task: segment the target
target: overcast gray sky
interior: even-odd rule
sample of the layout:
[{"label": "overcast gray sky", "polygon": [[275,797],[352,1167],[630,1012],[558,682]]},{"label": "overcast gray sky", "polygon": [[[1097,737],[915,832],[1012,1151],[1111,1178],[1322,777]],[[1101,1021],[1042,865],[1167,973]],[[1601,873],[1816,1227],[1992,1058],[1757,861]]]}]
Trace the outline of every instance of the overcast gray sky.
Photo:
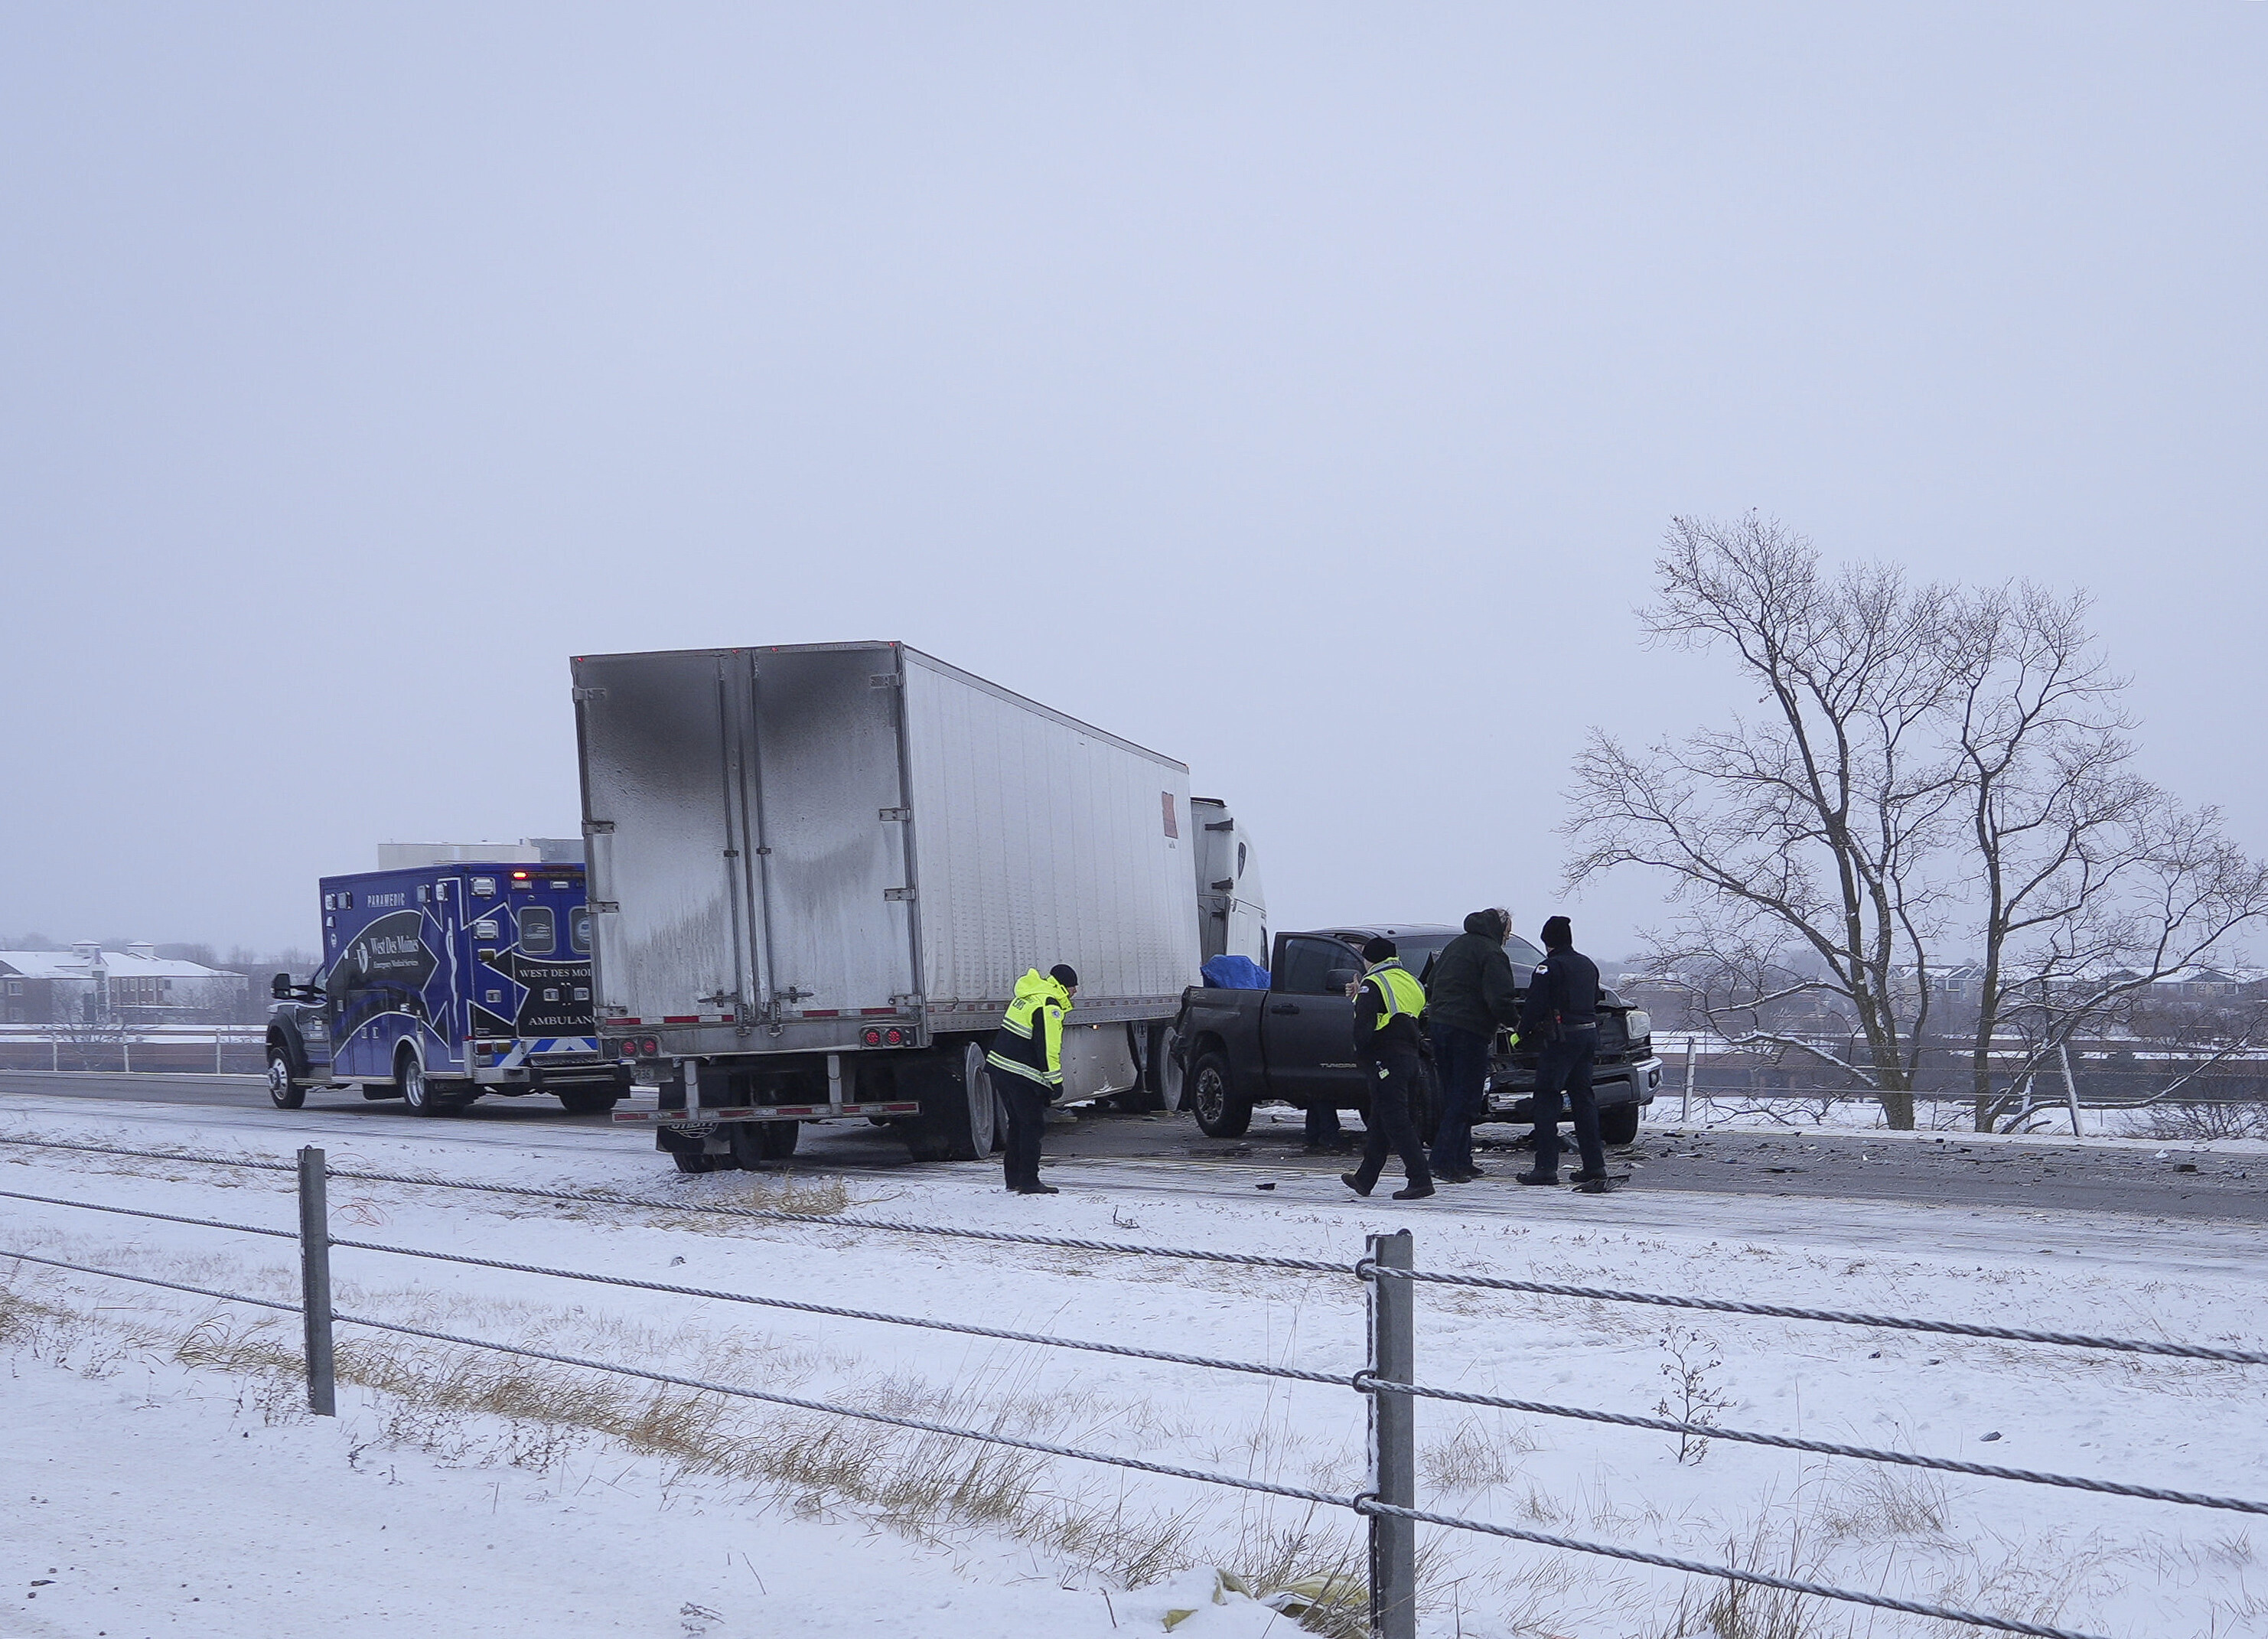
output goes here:
[{"label": "overcast gray sky", "polygon": [[[2268,848],[2256,665],[2268,503],[2268,6],[70,6],[0,5],[0,932],[311,944],[317,874],[371,867],[378,842],[572,834],[577,818],[566,658],[576,651],[895,637],[1183,760],[1260,834],[1278,927],[1359,915],[1446,918],[1508,899],[1528,932],[1560,900],[1557,792],[1588,724],[1640,738],[1727,711],[1739,696],[1709,661],[1640,650],[1632,617],[1668,516],[1764,508],[1840,555],[1895,557],[1918,572],[2090,586],[2114,658],[2134,673],[2149,771]],[[1638,878],[1572,904],[1587,946],[1618,955],[1660,897]]]}]

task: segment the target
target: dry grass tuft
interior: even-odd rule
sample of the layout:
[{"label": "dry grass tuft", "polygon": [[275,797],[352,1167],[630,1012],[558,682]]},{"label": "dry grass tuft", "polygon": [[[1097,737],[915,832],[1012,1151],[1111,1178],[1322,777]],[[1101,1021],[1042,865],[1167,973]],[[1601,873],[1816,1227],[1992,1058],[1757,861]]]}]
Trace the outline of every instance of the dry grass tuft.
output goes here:
[{"label": "dry grass tuft", "polygon": [[1447,1437],[1427,1443],[1419,1452],[1419,1470],[1429,1489],[1457,1496],[1508,1487],[1517,1481],[1522,1472],[1519,1459],[1536,1452],[1539,1444],[1531,1430],[1522,1425],[1506,1425],[1501,1418],[1485,1421],[1474,1415],[1462,1418]]}]

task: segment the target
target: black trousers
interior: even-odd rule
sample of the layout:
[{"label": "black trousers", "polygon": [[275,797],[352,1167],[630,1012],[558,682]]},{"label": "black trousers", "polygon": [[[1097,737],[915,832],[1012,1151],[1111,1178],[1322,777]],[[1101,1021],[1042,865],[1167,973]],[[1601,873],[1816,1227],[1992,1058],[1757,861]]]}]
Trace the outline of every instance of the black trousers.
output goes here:
[{"label": "black trousers", "polygon": [[1420,1064],[1415,1051],[1406,1050],[1359,1060],[1359,1069],[1370,1099],[1364,1155],[1355,1176],[1365,1191],[1375,1184],[1390,1149],[1399,1155],[1410,1184],[1431,1184],[1426,1155],[1412,1115],[1412,1103],[1419,1087]]},{"label": "black trousers", "polygon": [[1456,1026],[1436,1024],[1432,1030],[1435,1066],[1443,1095],[1443,1112],[1430,1158],[1432,1169],[1442,1173],[1468,1172],[1473,1165],[1472,1127],[1484,1113],[1484,1090],[1489,1072],[1490,1037]]},{"label": "black trousers", "polygon": [[1039,1184],[1039,1165],[1048,1097],[1046,1090],[1021,1076],[997,1071],[989,1071],[995,1095],[1007,1113],[1008,1131],[1004,1155],[1005,1182],[1011,1190]]},{"label": "black trousers", "polygon": [[1597,1108],[1592,1085],[1592,1072],[1597,1041],[1596,1029],[1570,1029],[1561,1040],[1546,1043],[1541,1050],[1534,1101],[1535,1173],[1556,1176],[1561,1148],[1558,1131],[1564,1089],[1585,1174],[1604,1173],[1603,1150]]}]

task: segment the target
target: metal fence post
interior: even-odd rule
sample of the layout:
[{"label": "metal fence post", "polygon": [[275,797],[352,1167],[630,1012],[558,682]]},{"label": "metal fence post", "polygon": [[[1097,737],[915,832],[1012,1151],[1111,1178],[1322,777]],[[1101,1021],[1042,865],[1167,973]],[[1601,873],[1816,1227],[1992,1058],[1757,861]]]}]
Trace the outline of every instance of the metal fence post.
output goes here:
[{"label": "metal fence post", "polygon": [[1691,1119],[1691,1107],[1696,1081],[1696,1042],[1690,1035],[1685,1046],[1683,1090],[1680,1120],[1682,1124],[1690,1122]]},{"label": "metal fence post", "polygon": [[298,1152],[298,1196],[305,1347],[309,1408],[315,1415],[335,1415],[326,1155],[322,1150],[307,1146]]},{"label": "metal fence post", "polygon": [[[1368,1237],[1368,1257],[1374,1269],[1369,1294],[1371,1327],[1370,1372],[1377,1378],[1404,1383],[1415,1381],[1412,1282],[1388,1273],[1413,1268],[1413,1242],[1409,1231]],[[1416,1639],[1415,1521],[1373,1514],[1369,1521],[1371,1629],[1373,1639]],[[1370,1395],[1369,1417],[1373,1462],[1372,1493],[1379,1502],[1403,1508],[1416,1507],[1414,1398],[1373,1390]]]}]

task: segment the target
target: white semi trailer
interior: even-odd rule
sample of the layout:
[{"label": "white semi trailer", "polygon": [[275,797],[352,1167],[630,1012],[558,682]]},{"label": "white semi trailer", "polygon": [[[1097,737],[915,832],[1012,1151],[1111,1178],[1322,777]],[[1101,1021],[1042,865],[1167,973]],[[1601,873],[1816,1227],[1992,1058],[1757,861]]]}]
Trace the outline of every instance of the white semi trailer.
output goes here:
[{"label": "white semi trailer", "polygon": [[658,1091],[657,1107],[617,1109],[617,1121],[648,1122],[682,1171],[701,1172],[791,1155],[802,1121],[860,1114],[896,1126],[917,1158],[971,1158],[997,1147],[1005,1126],[982,1069],[985,1045],[1026,969],[1070,963],[1082,981],[1064,1045],[1066,1101],[1167,1092],[1167,1030],[1205,956],[1230,951],[1266,960],[1265,911],[1250,842],[1222,804],[1190,801],[1186,767],[895,643],[850,643],[580,657],[572,662],[593,932],[595,1016],[606,1047]]}]

